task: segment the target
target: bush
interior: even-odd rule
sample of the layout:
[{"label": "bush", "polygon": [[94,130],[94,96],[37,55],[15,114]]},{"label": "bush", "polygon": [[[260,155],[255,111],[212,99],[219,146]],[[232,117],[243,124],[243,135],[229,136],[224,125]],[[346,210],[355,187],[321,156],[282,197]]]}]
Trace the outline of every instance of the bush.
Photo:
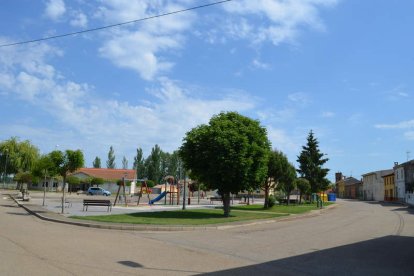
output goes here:
[{"label": "bush", "polygon": [[274,196],[272,195],[270,195],[268,199],[268,207],[270,208],[274,206],[276,202],[276,200]]}]

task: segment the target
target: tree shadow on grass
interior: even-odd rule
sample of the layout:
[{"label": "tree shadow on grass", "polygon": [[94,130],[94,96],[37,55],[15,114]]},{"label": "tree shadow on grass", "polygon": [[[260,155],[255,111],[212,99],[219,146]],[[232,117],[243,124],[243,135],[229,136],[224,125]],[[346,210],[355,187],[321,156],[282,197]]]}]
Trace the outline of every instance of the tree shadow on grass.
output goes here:
[{"label": "tree shadow on grass", "polygon": [[384,237],[343,246],[317,251],[301,255],[254,265],[225,270],[202,274],[203,275],[290,275],[363,275],[414,275],[414,264],[413,260],[414,252],[414,237],[390,236]]},{"label": "tree shadow on grass", "polygon": [[[138,218],[146,218],[167,219],[210,219],[225,218],[223,213],[215,212],[210,212],[196,211],[198,212],[190,211],[165,211],[161,212],[145,212],[126,214],[124,215],[126,216]],[[234,217],[231,215],[230,213],[230,217]]]}]

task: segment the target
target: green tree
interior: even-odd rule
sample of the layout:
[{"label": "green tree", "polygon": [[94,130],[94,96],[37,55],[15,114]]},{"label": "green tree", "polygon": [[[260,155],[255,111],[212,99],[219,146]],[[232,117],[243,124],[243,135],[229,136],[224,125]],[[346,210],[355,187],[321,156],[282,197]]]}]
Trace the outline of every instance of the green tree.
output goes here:
[{"label": "green tree", "polygon": [[223,204],[224,216],[228,217],[230,214],[230,193],[237,193],[242,190],[246,190],[259,187],[263,182],[267,175],[267,165],[270,146],[265,128],[260,126],[259,122],[234,112],[226,112],[212,117],[207,125],[201,125],[188,132],[185,137],[179,153],[185,168],[191,170],[191,177],[205,184],[211,189],[217,189],[223,200]]},{"label": "green tree", "polygon": [[95,177],[91,179],[91,182],[90,180],[91,185],[101,185],[105,182],[104,179]]},{"label": "green tree", "polygon": [[307,138],[307,144],[304,146],[302,146],[302,151],[297,160],[299,164],[299,168],[297,171],[301,177],[306,179],[309,181],[311,188],[311,192],[314,193],[318,192],[324,189],[328,180],[325,178],[329,171],[330,170],[322,166],[330,159],[326,158],[323,158],[324,154],[320,152],[319,147],[319,143],[315,137],[312,130],[311,130]]},{"label": "green tree", "polygon": [[286,178],[286,174],[292,173],[287,169],[290,165],[288,160],[286,156],[282,152],[277,150],[270,151],[268,166],[268,176],[262,188],[265,193],[265,197],[264,208],[268,208],[269,192],[271,188],[276,189],[280,182]]},{"label": "green tree", "polygon": [[19,172],[14,176],[14,180],[18,182],[19,184],[23,184],[25,183],[27,184],[32,183],[32,182],[34,178],[33,174],[30,172]]},{"label": "green tree", "polygon": [[300,191],[299,204],[301,204],[303,195],[307,195],[310,193],[311,189],[311,188],[310,184],[308,180],[304,178],[297,178],[296,181],[296,186],[299,190]]},{"label": "green tree", "polygon": [[38,148],[33,145],[27,140],[20,142],[17,137],[13,137],[0,143],[0,168],[5,178],[6,174],[16,174],[19,172],[29,172],[32,168],[36,161],[39,157],[39,152]]},{"label": "green tree", "polygon": [[286,157],[286,156],[282,155],[281,161],[281,165],[283,169],[283,173],[278,180],[279,183],[278,188],[283,191],[286,195],[287,199],[287,205],[291,204],[290,203],[290,196],[291,192],[296,188],[295,178],[296,180],[296,170],[294,166],[290,163]]},{"label": "green tree", "polygon": [[151,154],[147,157],[146,161],[147,175],[148,179],[152,180],[157,184],[159,184],[163,176],[163,173],[161,165],[162,157],[162,153],[163,155],[161,148],[157,145],[156,145],[151,149]]},{"label": "green tree", "polygon": [[101,159],[97,156],[96,156],[93,162],[93,168],[101,168]]},{"label": "green tree", "polygon": [[110,146],[110,149],[108,153],[108,159],[106,163],[107,164],[107,168],[111,169],[115,169],[116,168],[115,157],[114,151],[112,146]]},{"label": "green tree", "polygon": [[123,156],[122,163],[122,168],[124,169],[128,169],[128,161],[125,156]]},{"label": "green tree", "polygon": [[133,167],[135,171],[136,169],[136,174],[138,179],[140,179],[144,178],[145,172],[145,161],[143,156],[143,152],[141,148],[137,148],[137,152],[135,158],[134,156],[134,160]]},{"label": "green tree", "polygon": [[75,151],[71,150],[67,150],[64,152],[56,150],[49,154],[52,161],[54,165],[54,170],[58,172],[60,176],[62,176],[63,180],[62,195],[62,215],[64,212],[65,192],[67,177],[68,174],[71,173],[84,166],[84,157],[82,151],[78,150]]},{"label": "green tree", "polygon": [[66,181],[69,185],[70,189],[71,192],[72,190],[74,185],[79,185],[81,182],[79,178],[75,176],[71,175],[70,175],[68,176],[67,177]]}]

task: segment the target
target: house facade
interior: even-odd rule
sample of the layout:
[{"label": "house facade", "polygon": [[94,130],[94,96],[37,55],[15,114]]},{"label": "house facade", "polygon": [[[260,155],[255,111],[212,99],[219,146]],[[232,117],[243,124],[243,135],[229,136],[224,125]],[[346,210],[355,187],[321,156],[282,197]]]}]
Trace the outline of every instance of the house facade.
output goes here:
[{"label": "house facade", "polygon": [[362,182],[359,180],[353,177],[346,177],[339,172],[335,174],[336,182],[336,187],[337,197],[342,198],[357,199],[361,199],[362,197]]},{"label": "house facade", "polygon": [[384,182],[384,200],[387,201],[395,201],[396,199],[395,193],[396,195],[395,188],[395,173],[394,171],[390,173],[383,176]]},{"label": "house facade", "polygon": [[363,199],[365,200],[369,200],[380,201],[384,200],[385,193],[384,184],[384,180],[383,176],[389,174],[393,172],[393,170],[382,170],[378,171],[372,172],[362,175],[363,179]]},{"label": "house facade", "polygon": [[410,160],[401,164],[396,163],[394,164],[395,178],[395,182],[396,196],[398,201],[405,202],[411,201],[412,195],[414,188],[414,160]]},{"label": "house facade", "polygon": [[354,199],[358,199],[362,198],[362,182],[359,180],[353,177],[347,177],[344,179],[345,193],[345,198]]},{"label": "house facade", "polygon": [[130,187],[135,187],[136,179],[136,170],[128,169],[118,169],[96,168],[81,168],[70,175],[74,176],[80,179],[80,185],[73,187],[71,187],[72,191],[82,190],[85,191],[91,186],[90,181],[91,178],[100,178],[104,180],[104,183],[99,186],[113,193],[117,192],[118,188],[117,182],[124,178],[129,181],[132,181],[131,186],[125,186],[127,194],[131,192]]}]

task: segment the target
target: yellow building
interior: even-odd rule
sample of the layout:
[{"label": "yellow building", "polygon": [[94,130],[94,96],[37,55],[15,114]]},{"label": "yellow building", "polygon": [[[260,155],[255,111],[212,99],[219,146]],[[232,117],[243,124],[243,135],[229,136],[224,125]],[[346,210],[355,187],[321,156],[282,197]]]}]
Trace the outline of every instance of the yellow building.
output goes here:
[{"label": "yellow building", "polygon": [[395,190],[396,192],[395,183],[395,173],[393,172],[386,175],[382,176],[384,181],[384,200],[387,201],[391,201],[396,200]]}]

